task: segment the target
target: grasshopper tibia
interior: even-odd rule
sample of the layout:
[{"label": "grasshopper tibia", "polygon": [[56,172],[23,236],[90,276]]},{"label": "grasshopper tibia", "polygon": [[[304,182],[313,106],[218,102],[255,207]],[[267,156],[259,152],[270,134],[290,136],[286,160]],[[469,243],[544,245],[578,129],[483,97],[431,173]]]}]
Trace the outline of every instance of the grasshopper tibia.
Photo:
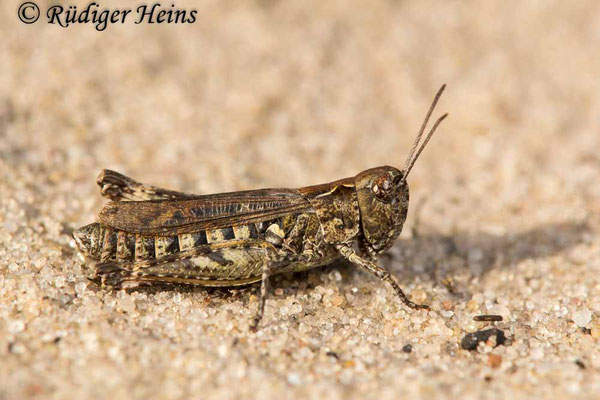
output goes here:
[{"label": "grasshopper tibia", "polygon": [[400,287],[391,276],[389,272],[383,268],[378,266],[374,263],[367,260],[361,257],[348,245],[338,245],[337,247],[342,256],[354,264],[357,265],[376,276],[382,280],[390,284],[398,296],[405,305],[413,309],[423,309],[428,310],[431,308],[427,305],[417,304],[409,300],[405,293],[404,293]]},{"label": "grasshopper tibia", "polygon": [[263,264],[262,275],[260,293],[259,306],[258,310],[250,326],[250,331],[256,331],[264,313],[264,310],[269,288],[269,280],[271,273],[271,262],[267,260],[268,261]]}]

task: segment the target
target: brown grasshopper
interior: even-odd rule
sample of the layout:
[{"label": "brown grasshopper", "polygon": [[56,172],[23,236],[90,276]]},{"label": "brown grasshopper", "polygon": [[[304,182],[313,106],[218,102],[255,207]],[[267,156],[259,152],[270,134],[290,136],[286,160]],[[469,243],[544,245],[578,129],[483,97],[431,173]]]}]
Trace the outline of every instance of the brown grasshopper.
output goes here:
[{"label": "brown grasshopper", "polygon": [[269,278],[272,274],[301,271],[328,264],[339,258],[344,258],[390,284],[403,303],[412,309],[429,309],[410,301],[388,271],[376,264],[376,256],[389,248],[401,232],[408,211],[409,189],[406,179],[419,156],[446,114],[438,118],[419,148],[419,144],[430,117],[446,85],[439,90],[426,116],[402,171],[389,166],[368,169],[355,176],[324,184],[294,189],[265,189],[206,195],[191,195],[142,184],[114,171],[102,170],[98,180],[102,195],[112,200],[101,211],[97,222],[78,229],[73,235],[80,252],[96,261],[95,275],[91,280],[104,288],[127,289],[147,285],[164,285],[177,284],[210,287],[231,287],[261,282],[259,307],[251,327],[255,329],[262,317],[267,296]]}]

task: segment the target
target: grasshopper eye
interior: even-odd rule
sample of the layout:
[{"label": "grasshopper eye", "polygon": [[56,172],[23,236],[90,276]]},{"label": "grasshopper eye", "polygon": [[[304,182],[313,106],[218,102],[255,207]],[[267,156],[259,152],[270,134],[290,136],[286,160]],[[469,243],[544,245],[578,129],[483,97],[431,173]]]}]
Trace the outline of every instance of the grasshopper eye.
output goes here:
[{"label": "grasshopper eye", "polygon": [[381,175],[372,180],[371,189],[374,195],[378,200],[382,202],[387,203],[391,202],[393,195],[391,178],[386,173],[385,175]]}]

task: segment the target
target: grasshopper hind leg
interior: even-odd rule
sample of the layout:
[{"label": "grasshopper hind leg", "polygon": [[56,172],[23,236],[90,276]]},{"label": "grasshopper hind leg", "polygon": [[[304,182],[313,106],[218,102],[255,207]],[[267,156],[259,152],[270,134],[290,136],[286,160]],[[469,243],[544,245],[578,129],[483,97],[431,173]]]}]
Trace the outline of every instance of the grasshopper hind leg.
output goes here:
[{"label": "grasshopper hind leg", "polygon": [[125,288],[124,283],[130,280],[133,276],[132,271],[129,270],[116,263],[102,263],[97,265],[96,268],[95,277],[88,279],[103,288],[108,288],[118,290]]},{"label": "grasshopper hind leg", "polygon": [[100,187],[101,194],[106,197],[114,201],[139,201],[169,199],[180,199],[193,197],[193,195],[183,193],[169,190],[141,183],[115,171],[103,169],[97,179],[97,183]]}]

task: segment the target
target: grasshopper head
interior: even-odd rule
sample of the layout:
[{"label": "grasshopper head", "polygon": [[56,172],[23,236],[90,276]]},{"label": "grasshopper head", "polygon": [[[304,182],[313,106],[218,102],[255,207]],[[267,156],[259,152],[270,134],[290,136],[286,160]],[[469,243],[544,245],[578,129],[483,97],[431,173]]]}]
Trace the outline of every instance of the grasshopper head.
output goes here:
[{"label": "grasshopper head", "polygon": [[409,191],[407,178],[416,161],[440,123],[449,114],[444,114],[436,121],[423,142],[419,147],[420,141],[432,112],[446,85],[443,85],[438,92],[427,114],[407,159],[403,170],[388,166],[378,167],[361,172],[354,178],[357,194],[362,226],[362,233],[366,242],[365,245],[377,253],[384,251],[391,246],[393,242],[400,234],[407,215],[409,200]]},{"label": "grasshopper head", "polygon": [[96,223],[92,223],[76,230],[73,233],[73,237],[79,251],[85,256],[93,258],[99,258],[99,254],[101,250],[100,224]]},{"label": "grasshopper head", "polygon": [[363,171],[354,178],[361,218],[362,232],[368,246],[378,253],[390,247],[393,242],[400,234],[407,215],[409,200],[409,189],[403,172],[393,167],[385,166]]}]

